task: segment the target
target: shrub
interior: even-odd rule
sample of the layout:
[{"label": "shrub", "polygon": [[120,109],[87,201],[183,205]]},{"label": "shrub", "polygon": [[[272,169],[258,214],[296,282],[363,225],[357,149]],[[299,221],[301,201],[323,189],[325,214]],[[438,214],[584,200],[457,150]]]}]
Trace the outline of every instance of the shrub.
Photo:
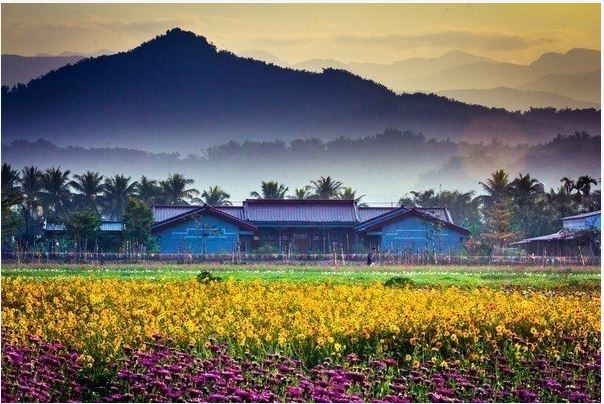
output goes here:
[{"label": "shrub", "polygon": [[210,271],[204,271],[197,275],[197,280],[198,282],[203,284],[207,284],[211,282],[218,282],[222,281],[222,278],[213,276]]},{"label": "shrub", "polygon": [[408,285],[413,287],[414,283],[410,278],[406,277],[395,277],[388,279],[384,284],[385,287],[396,288],[406,287]]}]

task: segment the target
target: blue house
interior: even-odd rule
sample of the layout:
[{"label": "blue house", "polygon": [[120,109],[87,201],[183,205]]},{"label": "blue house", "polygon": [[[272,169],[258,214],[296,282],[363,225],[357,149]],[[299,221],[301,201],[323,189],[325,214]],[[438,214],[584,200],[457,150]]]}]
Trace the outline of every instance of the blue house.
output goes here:
[{"label": "blue house", "polygon": [[248,199],[240,206],[177,206],[157,205],[152,207],[155,221],[151,231],[156,235],[162,253],[228,253],[236,251],[249,252],[259,249],[306,254],[327,253],[333,251],[360,252],[372,247],[377,247],[382,251],[417,253],[421,252],[454,253],[459,252],[470,235],[468,230],[453,223],[447,208],[393,208],[359,207],[354,200],[274,200]]}]

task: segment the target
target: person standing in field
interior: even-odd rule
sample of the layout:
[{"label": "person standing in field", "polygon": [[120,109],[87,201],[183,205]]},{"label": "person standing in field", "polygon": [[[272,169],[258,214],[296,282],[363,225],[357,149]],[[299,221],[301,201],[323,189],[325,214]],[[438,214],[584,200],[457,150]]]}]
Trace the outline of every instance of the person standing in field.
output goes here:
[{"label": "person standing in field", "polygon": [[376,252],[376,248],[374,247],[372,247],[367,256],[367,265],[369,266],[373,266],[374,264],[375,256]]}]

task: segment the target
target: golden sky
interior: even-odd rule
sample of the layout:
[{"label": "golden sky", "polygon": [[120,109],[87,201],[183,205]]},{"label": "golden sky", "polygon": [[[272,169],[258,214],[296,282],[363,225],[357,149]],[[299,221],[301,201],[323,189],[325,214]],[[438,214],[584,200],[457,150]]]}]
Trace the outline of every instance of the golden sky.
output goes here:
[{"label": "golden sky", "polygon": [[220,48],[233,51],[260,50],[268,52],[289,63],[294,63],[314,58],[330,58],[345,62],[370,62],[387,63],[411,57],[434,57],[456,49],[503,61],[525,63],[548,51],[564,52],[575,47],[600,49],[600,4],[435,4],[423,5],[401,4],[375,5],[351,4],[244,4],[199,5],[195,4],[171,5],[159,4],[2,4],[2,53],[29,55],[40,53],[56,54],[67,51],[93,53],[101,49],[127,50],[173,27],[180,27],[204,36]]}]

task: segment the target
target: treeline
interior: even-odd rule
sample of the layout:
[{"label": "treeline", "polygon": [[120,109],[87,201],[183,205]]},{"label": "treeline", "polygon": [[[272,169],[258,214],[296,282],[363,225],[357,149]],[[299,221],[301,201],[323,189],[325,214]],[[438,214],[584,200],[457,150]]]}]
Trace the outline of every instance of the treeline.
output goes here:
[{"label": "treeline", "polygon": [[[53,167],[43,171],[34,166],[28,166],[19,171],[4,163],[2,167],[2,228],[3,248],[34,249],[48,241],[44,239],[43,226],[64,226],[71,240],[84,250],[93,248],[89,241],[94,239],[97,249],[101,219],[124,223],[124,233],[104,242],[105,247],[117,249],[126,241],[131,246],[153,248],[153,240],[149,232],[153,219],[149,206],[155,204],[179,205],[188,204],[231,205],[230,194],[217,185],[201,190],[194,187],[194,181],[181,174],[172,174],[160,181],[143,176],[138,180],[118,174],[107,178],[94,170],[72,175],[71,171]],[[542,183],[528,174],[520,174],[513,179],[503,170],[497,170],[481,183],[482,193],[449,190],[435,191],[431,189],[406,193],[398,202],[399,206],[437,207],[447,206],[454,222],[470,229],[474,236],[474,246],[488,251],[516,239],[551,233],[560,229],[562,217],[600,209],[601,190],[593,190],[600,182],[587,175],[574,179],[563,177],[560,186],[546,191]],[[250,193],[250,197],[268,199],[338,199],[355,200],[362,207],[364,196],[330,176],[319,178],[300,188],[293,188],[274,180],[261,181],[259,189]]]}]

